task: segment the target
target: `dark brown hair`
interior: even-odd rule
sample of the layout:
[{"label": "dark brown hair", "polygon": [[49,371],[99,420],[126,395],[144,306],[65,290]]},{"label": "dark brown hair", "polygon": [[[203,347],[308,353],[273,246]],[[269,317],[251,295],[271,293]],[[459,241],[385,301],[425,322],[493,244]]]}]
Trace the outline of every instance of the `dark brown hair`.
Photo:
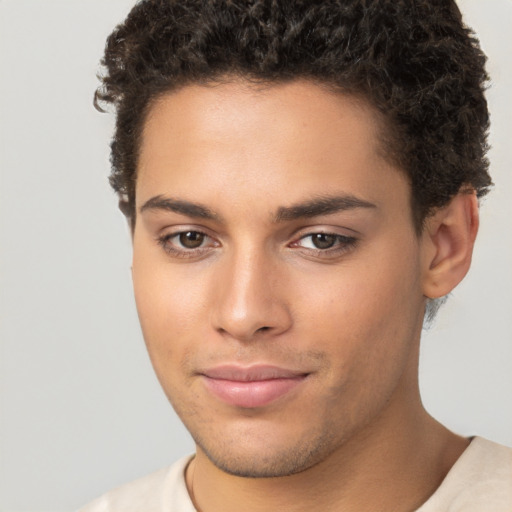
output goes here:
[{"label": "dark brown hair", "polygon": [[233,74],[253,80],[270,83],[301,79],[309,79],[364,98],[382,114],[387,125],[386,152],[408,175],[412,186],[412,201],[415,225],[419,231],[426,216],[436,208],[443,206],[464,187],[484,195],[491,185],[485,153],[487,149],[488,112],[484,92],[486,83],[485,58],[472,31],[464,26],[457,6],[450,0],[142,0],[135,5],[126,19],[108,38],[102,64],[104,69],[95,98],[97,109],[113,103],[117,114],[116,129],[112,143],[110,183],[120,196],[120,206],[128,217],[135,221],[135,190],[138,148],[145,116],[153,100],[164,93],[189,83],[207,83]]}]

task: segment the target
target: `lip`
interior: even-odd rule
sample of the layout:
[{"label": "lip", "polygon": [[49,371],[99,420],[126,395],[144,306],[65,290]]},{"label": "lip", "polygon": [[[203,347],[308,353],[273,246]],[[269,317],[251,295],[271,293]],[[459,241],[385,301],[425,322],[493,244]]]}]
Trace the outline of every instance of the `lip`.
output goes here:
[{"label": "lip", "polygon": [[289,393],[303,382],[309,374],[307,373],[269,365],[257,365],[249,367],[242,367],[235,365],[223,365],[200,372],[207,390],[224,402],[233,406],[245,408],[255,408],[262,407],[271,403]]}]

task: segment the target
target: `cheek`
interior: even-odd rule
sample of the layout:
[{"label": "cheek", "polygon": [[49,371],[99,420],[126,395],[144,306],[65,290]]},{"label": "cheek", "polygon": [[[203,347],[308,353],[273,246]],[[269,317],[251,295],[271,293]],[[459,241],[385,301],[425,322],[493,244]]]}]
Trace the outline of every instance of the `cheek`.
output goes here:
[{"label": "cheek", "polygon": [[315,288],[311,282],[309,287],[316,292],[309,294],[304,315],[305,323],[332,356],[331,360],[337,365],[336,372],[360,382],[372,380],[380,375],[393,375],[405,364],[422,322],[423,303],[416,254],[412,249],[409,254],[394,255],[390,250],[386,259],[382,251],[379,259],[373,258],[371,264],[361,264],[339,268],[329,280],[325,279],[323,288],[317,285],[323,280],[317,277]]},{"label": "cheek", "polygon": [[135,249],[133,263],[133,282],[136,305],[144,338],[152,363],[159,377],[166,371],[165,367],[169,365],[178,365],[186,356],[186,352],[189,348],[192,340],[202,339],[202,334],[197,331],[204,327],[205,298],[204,293],[196,279],[181,279],[179,272],[173,272],[170,265],[158,263],[152,261],[150,265]]}]

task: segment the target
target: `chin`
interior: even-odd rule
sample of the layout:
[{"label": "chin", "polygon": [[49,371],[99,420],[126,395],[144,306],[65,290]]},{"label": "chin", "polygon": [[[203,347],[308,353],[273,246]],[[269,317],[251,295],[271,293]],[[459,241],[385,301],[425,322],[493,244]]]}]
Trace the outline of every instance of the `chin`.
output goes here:
[{"label": "chin", "polygon": [[199,450],[203,452],[216,467],[224,472],[235,476],[247,478],[270,478],[290,476],[305,471],[323,461],[333,450],[333,442],[325,434],[319,437],[302,437],[299,441],[291,444],[288,438],[288,444],[273,442],[259,443],[249,436],[241,442],[234,442],[228,439],[215,443],[204,443],[199,439],[195,439]]}]

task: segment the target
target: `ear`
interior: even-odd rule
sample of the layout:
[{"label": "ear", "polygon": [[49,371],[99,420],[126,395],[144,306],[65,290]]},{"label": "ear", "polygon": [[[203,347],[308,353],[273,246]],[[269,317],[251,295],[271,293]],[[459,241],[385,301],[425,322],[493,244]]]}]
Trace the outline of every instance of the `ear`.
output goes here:
[{"label": "ear", "polygon": [[422,236],[423,252],[423,262],[422,285],[424,297],[437,298],[447,295],[460,283],[470,268],[474,243],[478,229],[479,222],[478,211],[478,203],[475,192],[461,191],[451,200],[449,204],[439,209],[431,216],[427,218]]}]

